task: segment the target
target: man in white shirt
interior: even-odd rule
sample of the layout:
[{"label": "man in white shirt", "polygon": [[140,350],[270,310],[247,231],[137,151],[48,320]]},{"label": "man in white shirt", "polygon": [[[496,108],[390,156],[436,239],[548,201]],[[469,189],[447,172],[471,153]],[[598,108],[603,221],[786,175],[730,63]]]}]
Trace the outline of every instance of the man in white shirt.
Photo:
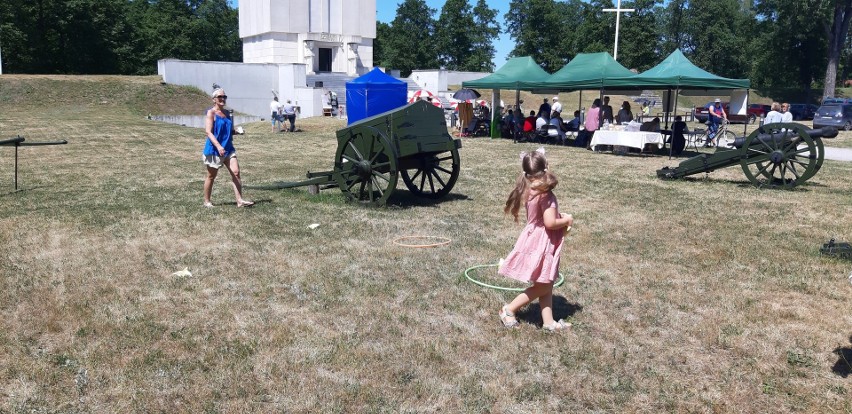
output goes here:
[{"label": "man in white shirt", "polygon": [[[288,98],[287,103],[283,105],[283,117],[288,120],[290,124],[289,128],[289,132],[295,132],[295,122],[296,116],[295,111],[295,107]],[[283,120],[282,125],[283,127]]]},{"label": "man in white shirt", "polygon": [[276,131],[276,123],[280,124],[279,125],[279,130],[283,130],[283,119],[281,116],[281,110],[282,106],[278,100],[278,98],[276,95],[270,103],[270,104],[272,131],[274,134]]},{"label": "man in white shirt", "polygon": [[560,102],[558,100],[558,96],[554,96],[552,99],[553,103],[551,107],[551,112],[562,112],[562,106]]}]

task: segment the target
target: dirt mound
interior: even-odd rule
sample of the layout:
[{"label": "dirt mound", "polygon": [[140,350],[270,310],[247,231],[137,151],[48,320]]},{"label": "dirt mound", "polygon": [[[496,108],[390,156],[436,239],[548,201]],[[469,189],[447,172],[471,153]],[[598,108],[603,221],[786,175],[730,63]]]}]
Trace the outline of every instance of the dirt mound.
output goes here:
[{"label": "dirt mound", "polygon": [[96,105],[113,107],[117,110],[143,115],[150,114],[198,115],[210,104],[209,96],[198,88],[165,84],[159,76],[70,75],[1,75],[0,80],[0,100],[1,104],[46,109],[61,106],[89,106]]}]

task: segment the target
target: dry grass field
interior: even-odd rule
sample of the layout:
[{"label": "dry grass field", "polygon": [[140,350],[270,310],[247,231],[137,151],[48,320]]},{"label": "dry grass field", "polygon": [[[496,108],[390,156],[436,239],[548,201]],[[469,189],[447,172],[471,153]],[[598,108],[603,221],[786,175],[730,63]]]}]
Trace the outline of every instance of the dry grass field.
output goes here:
[{"label": "dry grass field", "polygon": [[[506,330],[496,313],[513,296],[469,283],[462,272],[471,266],[493,263],[509,252],[522,226],[502,213],[502,205],[519,171],[518,153],[535,147],[499,139],[465,138],[461,152],[461,176],[449,196],[436,202],[414,198],[401,184],[385,209],[348,204],[336,188],[311,197],[305,190],[246,190],[257,206],[237,209],[224,170],[214,187],[214,209],[202,208],[202,131],[146,120],[146,113],[198,113],[211,102],[199,91],[162,85],[156,78],[4,76],[0,77],[0,140],[19,134],[32,141],[67,139],[69,145],[19,148],[19,191],[13,191],[13,147],[0,149],[0,413],[462,412],[467,413],[605,412],[852,412],[852,307],[851,262],[819,255],[819,247],[830,238],[852,242],[852,164],[827,160],[815,178],[792,191],[753,188],[738,167],[677,181],[659,181],[655,170],[678,162],[665,156],[618,156],[565,147],[547,148],[551,168],[561,179],[555,191],[562,209],[576,217],[561,267],[567,283],[555,290],[555,314],[574,323],[572,333],[544,334],[535,303],[521,314],[521,329]],[[249,124],[235,142],[247,186],[302,178],[306,172],[331,169],[340,120],[315,117],[299,121],[302,134],[271,134],[267,123]],[[416,249],[397,246],[391,241],[410,234],[451,238],[448,246]],[[483,271],[478,277],[498,283],[496,275]],[[848,146],[852,136],[844,135],[836,142]],[[192,276],[174,273],[187,267]]]}]

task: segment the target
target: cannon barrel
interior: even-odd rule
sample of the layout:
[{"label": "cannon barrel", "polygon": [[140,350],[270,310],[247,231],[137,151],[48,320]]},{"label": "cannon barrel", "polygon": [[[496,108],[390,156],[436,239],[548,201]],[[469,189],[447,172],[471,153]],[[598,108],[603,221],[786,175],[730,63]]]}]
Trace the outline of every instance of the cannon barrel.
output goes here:
[{"label": "cannon barrel", "polygon": [[[759,133],[755,139],[759,140],[761,142],[778,144],[784,141],[790,141],[793,139],[799,139],[799,134],[781,134]],[[824,127],[817,129],[805,129],[804,132],[813,139],[828,138],[834,138],[840,133],[835,127]],[[731,146],[735,148],[742,148],[749,136],[745,136],[743,137],[737,137]]]},{"label": "cannon barrel", "polygon": [[9,146],[18,144],[26,140],[22,137],[18,136],[17,137],[9,139],[4,140],[0,140],[0,146]]}]

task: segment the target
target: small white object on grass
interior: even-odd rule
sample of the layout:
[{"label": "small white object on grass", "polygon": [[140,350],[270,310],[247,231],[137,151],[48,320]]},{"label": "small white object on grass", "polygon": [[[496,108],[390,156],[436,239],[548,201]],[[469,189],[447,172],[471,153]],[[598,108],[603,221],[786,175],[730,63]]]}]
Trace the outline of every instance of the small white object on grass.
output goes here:
[{"label": "small white object on grass", "polygon": [[313,223],[308,226],[308,229],[313,229],[311,230],[315,229],[321,225],[317,223]]},{"label": "small white object on grass", "polygon": [[852,284],[852,272],[850,272],[849,279],[850,284]]},{"label": "small white object on grass", "polygon": [[235,131],[236,133],[241,135],[245,133],[245,132],[242,126],[237,126],[235,129]]},{"label": "small white object on grass", "polygon": [[192,274],[188,269],[188,267],[183,268],[185,269],[172,273],[173,276],[182,277],[190,277],[193,275]]}]

